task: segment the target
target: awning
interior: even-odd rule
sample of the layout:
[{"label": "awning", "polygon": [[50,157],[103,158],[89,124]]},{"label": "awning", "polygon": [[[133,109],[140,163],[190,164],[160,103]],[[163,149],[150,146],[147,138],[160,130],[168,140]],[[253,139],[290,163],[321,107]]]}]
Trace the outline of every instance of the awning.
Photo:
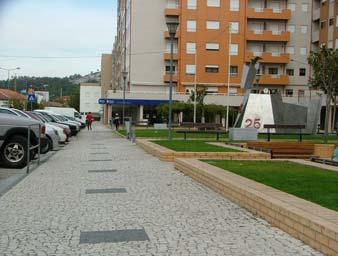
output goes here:
[{"label": "awning", "polygon": [[[125,105],[134,106],[142,105],[145,106],[157,106],[166,103],[168,103],[168,100],[154,100],[136,99],[125,99]],[[103,105],[107,104],[108,105],[123,105],[123,99],[108,99],[101,98],[98,102],[99,104]]]}]

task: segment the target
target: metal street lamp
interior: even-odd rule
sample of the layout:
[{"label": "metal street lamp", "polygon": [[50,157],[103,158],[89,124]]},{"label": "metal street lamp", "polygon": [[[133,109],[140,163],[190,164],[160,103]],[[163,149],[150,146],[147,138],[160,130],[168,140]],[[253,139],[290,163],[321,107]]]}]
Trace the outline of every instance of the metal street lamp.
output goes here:
[{"label": "metal street lamp", "polygon": [[179,25],[178,19],[168,18],[166,22],[168,29],[168,30],[170,37],[170,55],[171,53],[170,62],[170,75],[169,94],[169,107],[168,126],[169,131],[168,136],[169,140],[172,140],[172,103],[173,91],[172,93],[173,87],[173,68],[174,48],[174,40],[177,29]]},{"label": "metal street lamp", "polygon": [[16,70],[20,70],[20,67],[9,69],[0,67],[1,70],[4,70],[8,72],[8,85],[7,86],[9,90],[10,87],[10,72]]},{"label": "metal street lamp", "polygon": [[128,72],[127,71],[123,71],[122,73],[124,82],[123,87],[123,103],[122,108],[123,106],[122,111],[122,122],[124,125],[125,117],[125,106],[126,90],[126,85],[128,74]]}]

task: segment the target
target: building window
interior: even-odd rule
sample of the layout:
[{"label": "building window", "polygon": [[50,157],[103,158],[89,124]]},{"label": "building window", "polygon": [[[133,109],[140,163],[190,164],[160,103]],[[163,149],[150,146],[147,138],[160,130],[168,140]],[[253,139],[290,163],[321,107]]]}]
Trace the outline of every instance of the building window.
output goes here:
[{"label": "building window", "polygon": [[207,6],[210,7],[220,7],[220,0],[207,0]]},{"label": "building window", "polygon": [[294,47],[287,47],[286,50],[287,53],[291,55],[292,55],[296,52],[295,51]]},{"label": "building window", "polygon": [[307,55],[307,48],[303,47],[301,47],[300,50],[300,54],[303,55]]},{"label": "building window", "polygon": [[326,21],[321,21],[320,25],[321,29],[324,29],[326,26]]},{"label": "building window", "polygon": [[217,21],[207,21],[206,25],[207,29],[214,30],[219,30],[220,26],[220,23]]},{"label": "building window", "polygon": [[230,0],[230,11],[239,11],[239,0]]},{"label": "building window", "polygon": [[189,54],[195,54],[196,52],[196,43],[187,43],[186,46],[186,53]]},{"label": "building window", "polygon": [[288,97],[292,97],[293,95],[293,89],[286,89],[285,92],[285,96]]},{"label": "building window", "polygon": [[194,20],[188,20],[187,23],[187,32],[196,32],[196,21]]},{"label": "building window", "polygon": [[304,68],[300,68],[299,71],[299,76],[306,76],[306,69]]},{"label": "building window", "polygon": [[205,72],[208,73],[218,73],[219,71],[219,66],[215,65],[209,65],[205,66]]},{"label": "building window", "polygon": [[231,56],[235,56],[238,55],[238,44],[231,44],[230,47],[230,54]]},{"label": "building window", "polygon": [[217,43],[206,43],[206,50],[211,51],[219,51],[219,44]]},{"label": "building window", "polygon": [[194,65],[186,65],[186,74],[189,75],[195,75],[196,71],[196,66]]},{"label": "building window", "polygon": [[[166,64],[165,68],[166,74],[170,74],[170,64]],[[175,75],[176,71],[176,67],[177,66],[173,65],[173,72]]]},{"label": "building window", "polygon": [[302,4],[302,11],[304,12],[308,12],[308,4]]},{"label": "building window", "polygon": [[230,22],[230,29],[232,34],[238,34],[239,30],[239,22]]},{"label": "building window", "polygon": [[193,10],[197,9],[197,0],[188,0],[187,3],[187,9]]},{"label": "building window", "polygon": [[305,25],[301,26],[301,33],[306,34],[307,32],[307,28],[309,28]]},{"label": "building window", "polygon": [[286,69],[286,74],[289,76],[294,76],[294,69]]},{"label": "building window", "polygon": [[238,66],[230,66],[230,76],[233,77],[239,76],[238,75]]},{"label": "building window", "polygon": [[333,41],[331,40],[332,41],[328,41],[327,48],[332,49],[333,49]]},{"label": "building window", "polygon": [[334,23],[334,18],[330,18],[329,21],[329,26],[332,26]]},{"label": "building window", "polygon": [[294,33],[295,31],[295,25],[290,25],[287,27],[287,31],[291,33]]},{"label": "building window", "polygon": [[292,11],[293,13],[296,9],[296,4],[295,3],[292,3],[288,4],[288,9]]},{"label": "building window", "polygon": [[298,96],[300,97],[304,97],[305,95],[305,91],[303,90],[298,90]]},{"label": "building window", "polygon": [[268,74],[273,75],[278,75],[278,70],[279,72],[278,68],[274,67],[270,67],[269,69],[268,67]]}]

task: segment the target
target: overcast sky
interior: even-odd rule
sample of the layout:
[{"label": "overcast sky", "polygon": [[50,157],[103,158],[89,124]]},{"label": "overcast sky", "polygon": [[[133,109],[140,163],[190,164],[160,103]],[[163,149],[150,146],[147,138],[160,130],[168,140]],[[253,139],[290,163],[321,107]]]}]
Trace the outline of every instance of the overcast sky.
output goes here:
[{"label": "overcast sky", "polygon": [[[9,68],[20,67],[19,75],[42,76],[66,76],[78,73],[84,75],[101,68],[100,67],[100,55],[103,53],[110,53],[112,49],[113,41],[116,31],[116,0],[0,0],[0,67]],[[0,79],[7,79],[7,72],[0,70]],[[48,57],[87,57],[91,58],[45,58]],[[17,56],[15,57],[5,57],[7,56]]]}]

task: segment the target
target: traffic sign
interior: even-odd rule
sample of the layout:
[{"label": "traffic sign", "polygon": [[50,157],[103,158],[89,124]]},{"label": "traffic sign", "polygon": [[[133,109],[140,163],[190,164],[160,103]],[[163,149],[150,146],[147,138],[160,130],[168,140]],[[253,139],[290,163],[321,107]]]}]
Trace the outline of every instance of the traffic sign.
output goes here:
[{"label": "traffic sign", "polygon": [[28,102],[35,102],[36,101],[36,97],[35,94],[28,94]]}]

